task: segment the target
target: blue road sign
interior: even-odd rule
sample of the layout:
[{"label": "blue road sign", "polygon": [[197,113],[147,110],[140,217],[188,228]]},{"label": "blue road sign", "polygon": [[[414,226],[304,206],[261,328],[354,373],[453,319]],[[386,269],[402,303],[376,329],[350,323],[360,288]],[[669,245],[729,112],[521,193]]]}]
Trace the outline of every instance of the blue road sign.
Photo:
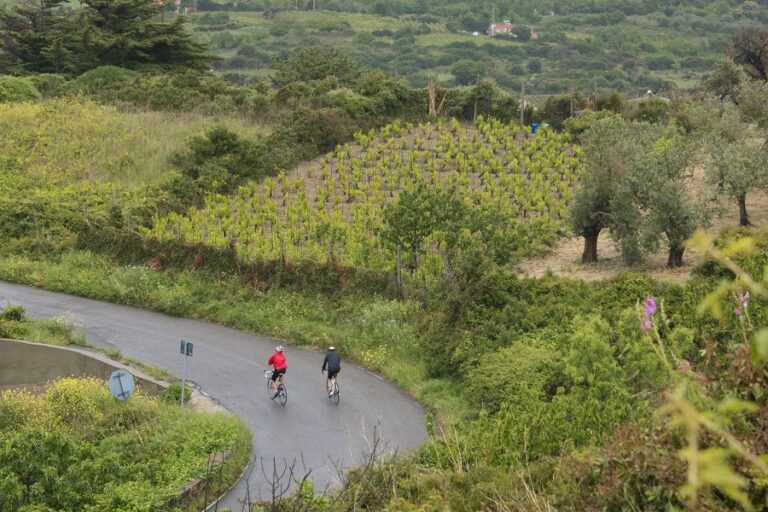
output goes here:
[{"label": "blue road sign", "polygon": [[135,389],[135,384],[133,375],[124,369],[113,371],[109,379],[109,388],[112,395],[119,400],[123,401],[126,400]]},{"label": "blue road sign", "polygon": [[191,342],[183,341],[182,339],[180,349],[180,353],[191,357],[193,354],[193,345]]}]

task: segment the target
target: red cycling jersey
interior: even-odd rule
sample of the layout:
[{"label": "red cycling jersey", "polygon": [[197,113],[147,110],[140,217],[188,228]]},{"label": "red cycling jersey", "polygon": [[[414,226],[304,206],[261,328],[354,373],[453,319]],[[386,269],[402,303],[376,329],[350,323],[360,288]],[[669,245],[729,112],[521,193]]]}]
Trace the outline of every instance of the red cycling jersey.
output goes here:
[{"label": "red cycling jersey", "polygon": [[274,366],[274,369],[277,370],[287,368],[286,357],[282,354],[284,353],[276,352],[269,357],[268,364]]}]

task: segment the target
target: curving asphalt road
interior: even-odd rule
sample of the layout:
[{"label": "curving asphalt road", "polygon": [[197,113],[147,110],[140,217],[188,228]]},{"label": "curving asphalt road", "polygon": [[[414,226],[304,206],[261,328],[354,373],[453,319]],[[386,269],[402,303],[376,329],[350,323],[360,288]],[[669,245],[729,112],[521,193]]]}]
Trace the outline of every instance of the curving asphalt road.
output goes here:
[{"label": "curving asphalt road", "polygon": [[118,349],[123,355],[165,368],[172,374],[181,377],[182,361],[179,349],[181,339],[194,343],[194,356],[187,359],[186,374],[201,390],[244,419],[253,434],[253,471],[219,502],[218,507],[244,511],[242,500],[245,496],[268,498],[271,491],[262,471],[262,463],[271,472],[274,459],[279,469],[296,461],[295,467],[302,475],[306,467],[318,490],[338,483],[337,467],[358,465],[367,453],[376,429],[387,450],[403,451],[416,447],[425,439],[424,412],[418,403],[384,380],[360,367],[344,362],[340,381],[341,401],[338,406],[331,404],[324,390],[324,377],[320,372],[324,354],[290,346],[286,346],[288,403],[283,407],[267,398],[263,370],[276,342],[268,338],[201,321],[177,318],[132,307],[111,304],[28,287],[0,282],[0,308],[8,303],[24,306],[29,315],[43,319],[70,312],[85,326],[87,341],[93,345]]}]

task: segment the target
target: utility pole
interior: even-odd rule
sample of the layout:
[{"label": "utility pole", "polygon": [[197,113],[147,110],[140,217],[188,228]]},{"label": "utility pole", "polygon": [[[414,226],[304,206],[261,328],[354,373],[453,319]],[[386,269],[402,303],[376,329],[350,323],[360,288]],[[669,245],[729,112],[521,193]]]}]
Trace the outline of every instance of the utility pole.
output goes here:
[{"label": "utility pole", "polygon": [[521,86],[520,112],[520,123],[523,127],[524,125],[525,101],[525,82],[523,79]]}]

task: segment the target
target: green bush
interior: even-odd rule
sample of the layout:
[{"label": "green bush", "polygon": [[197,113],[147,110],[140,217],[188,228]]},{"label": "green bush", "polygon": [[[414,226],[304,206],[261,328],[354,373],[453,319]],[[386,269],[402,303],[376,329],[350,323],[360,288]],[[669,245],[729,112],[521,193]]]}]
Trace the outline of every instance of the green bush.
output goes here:
[{"label": "green bush", "polygon": [[[163,392],[162,397],[163,401],[172,404],[179,404],[181,399],[181,385],[178,383],[173,383]],[[185,386],[184,391],[184,401],[186,402],[190,399],[191,395],[191,391],[189,387]]]},{"label": "green bush", "polygon": [[250,438],[247,428],[233,415],[192,413],[145,397],[138,390],[127,402],[118,402],[110,396],[105,382],[94,378],[83,379],[67,378],[54,381],[41,396],[12,391],[0,394],[0,430],[3,441],[0,445],[0,471],[6,477],[0,485],[3,490],[0,511],[35,510],[114,510],[132,511],[149,510],[171,510],[178,489],[186,483],[209,473],[208,460],[212,453],[229,449],[232,454],[221,471],[213,472],[207,491],[213,493],[235,480],[248,458]]},{"label": "green bush", "polygon": [[0,320],[3,320],[19,322],[24,320],[25,314],[25,310],[23,306],[15,306],[7,305],[0,313]]},{"label": "green bush", "polygon": [[43,97],[48,98],[52,98],[62,96],[69,92],[69,85],[70,83],[65,76],[58,74],[46,74],[37,74],[29,77],[30,82],[36,87]]},{"label": "green bush", "polygon": [[89,93],[96,93],[103,89],[113,87],[136,76],[136,72],[123,68],[110,65],[97,67],[77,77],[74,82],[77,87]]},{"label": "green bush", "polygon": [[467,399],[480,404],[491,412],[499,411],[503,403],[515,403],[518,399],[518,395],[525,389],[529,390],[541,400],[552,396],[564,381],[563,364],[557,352],[546,348],[531,346],[521,342],[492,353],[486,354],[480,358],[478,365],[465,372],[467,384],[466,393]]},{"label": "green bush", "polygon": [[11,76],[0,76],[0,102],[29,101],[36,100],[41,97],[40,93],[28,79]]}]

